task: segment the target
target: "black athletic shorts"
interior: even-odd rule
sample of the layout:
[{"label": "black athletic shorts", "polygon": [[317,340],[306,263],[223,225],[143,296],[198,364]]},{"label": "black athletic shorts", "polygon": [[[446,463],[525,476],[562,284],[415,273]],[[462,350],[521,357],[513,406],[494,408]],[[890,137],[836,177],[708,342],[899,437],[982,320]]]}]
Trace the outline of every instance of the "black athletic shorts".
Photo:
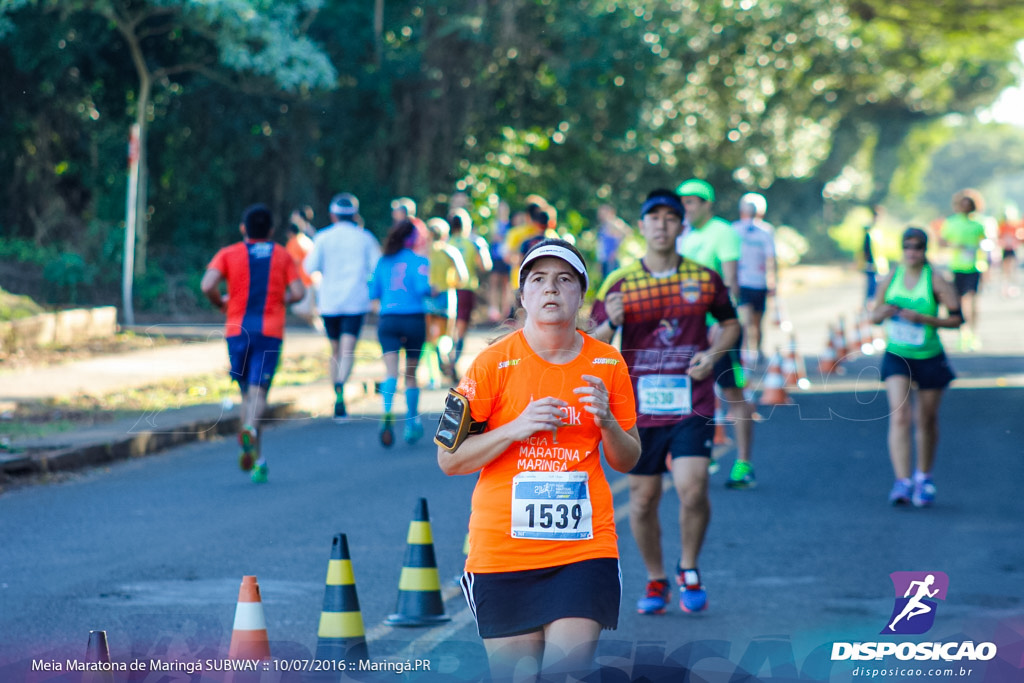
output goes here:
[{"label": "black athletic shorts", "polygon": [[953,279],[954,286],[959,296],[962,296],[968,293],[976,293],[979,291],[980,279],[980,272],[974,271],[972,272],[953,272]]},{"label": "black athletic shorts", "polygon": [[600,623],[604,629],[614,630],[617,626],[621,589],[621,575],[617,558],[601,558],[541,569],[494,573],[464,573],[461,580],[463,592],[476,619],[480,636],[485,639],[514,636],[542,630],[544,626],[562,618],[586,618]]},{"label": "black athletic shorts", "polygon": [[322,316],[325,332],[328,339],[336,341],[339,340],[342,334],[350,335],[358,337],[364,320],[364,314],[356,314],[352,315],[338,315]]},{"label": "black athletic shorts", "polygon": [[768,289],[740,287],[739,306],[750,305],[755,312],[765,313]]},{"label": "black athletic shorts", "polygon": [[906,376],[920,389],[928,390],[933,389],[944,389],[955,379],[955,375],[944,353],[925,359],[916,359],[906,358],[886,351],[881,361],[881,377],[883,381],[889,377],[896,375]]},{"label": "black athletic shorts", "polygon": [[743,342],[743,336],[742,331],[735,344],[718,358],[713,369],[713,375],[718,386],[724,389],[735,388],[745,388],[747,384],[745,373],[741,360],[740,350]]},{"label": "black athletic shorts", "polygon": [[694,415],[672,425],[638,428],[641,441],[641,457],[630,473],[636,475],[659,475],[668,471],[665,460],[668,453],[672,454],[673,459],[680,457],[710,457],[712,453],[715,426],[713,418]]}]

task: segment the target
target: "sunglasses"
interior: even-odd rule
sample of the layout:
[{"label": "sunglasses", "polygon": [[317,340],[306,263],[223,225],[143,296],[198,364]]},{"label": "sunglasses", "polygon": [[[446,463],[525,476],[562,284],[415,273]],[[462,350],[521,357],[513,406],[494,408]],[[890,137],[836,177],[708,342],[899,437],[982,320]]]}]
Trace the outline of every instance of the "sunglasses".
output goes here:
[{"label": "sunglasses", "polygon": [[924,244],[917,242],[906,242],[908,243],[903,243],[902,248],[905,250],[924,250],[925,248]]}]

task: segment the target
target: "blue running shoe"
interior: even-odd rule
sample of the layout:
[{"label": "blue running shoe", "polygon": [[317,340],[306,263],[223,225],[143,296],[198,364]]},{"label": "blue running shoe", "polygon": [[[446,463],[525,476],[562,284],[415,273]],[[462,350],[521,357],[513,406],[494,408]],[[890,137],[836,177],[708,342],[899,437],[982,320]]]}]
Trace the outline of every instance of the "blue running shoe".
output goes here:
[{"label": "blue running shoe", "polygon": [[696,568],[683,570],[677,566],[677,584],[681,587],[680,598],[680,607],[684,612],[691,613],[702,611],[707,607],[707,597],[706,592],[701,582],[699,572]]},{"label": "blue running shoe", "polygon": [[424,428],[419,418],[409,418],[406,422],[403,431],[404,440],[409,444],[413,444],[423,437],[424,433]]},{"label": "blue running shoe", "polygon": [[640,614],[661,614],[665,613],[669,598],[670,590],[668,581],[664,579],[648,581],[646,589],[646,596],[637,601],[637,612]]},{"label": "blue running shoe", "polygon": [[931,506],[935,502],[936,488],[930,477],[919,480],[915,480],[911,501],[914,506],[919,508]]},{"label": "blue running shoe", "polygon": [[889,501],[892,506],[905,506],[910,504],[913,491],[913,483],[911,479],[900,479],[896,480],[889,494]]}]

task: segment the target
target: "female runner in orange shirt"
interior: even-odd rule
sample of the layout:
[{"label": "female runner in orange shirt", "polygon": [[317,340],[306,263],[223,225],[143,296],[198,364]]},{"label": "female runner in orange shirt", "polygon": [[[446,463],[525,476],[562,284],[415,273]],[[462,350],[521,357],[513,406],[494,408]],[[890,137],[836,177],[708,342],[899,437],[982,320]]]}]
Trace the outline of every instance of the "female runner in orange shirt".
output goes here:
[{"label": "female runner in orange shirt", "polygon": [[565,240],[547,239],[530,249],[520,267],[519,295],[526,314],[523,328],[492,344],[478,356],[455,391],[467,398],[472,421],[486,424],[486,430],[453,447],[438,447],[439,466],[447,475],[480,473],[473,496],[468,557],[462,586],[475,616],[495,680],[531,680],[541,673],[570,672],[580,677],[590,670],[600,630],[617,627],[620,581],[612,495],[602,468],[599,444],[610,467],[626,473],[637,463],[640,451],[633,392],[625,363],[617,349],[578,331],[575,325],[589,282],[583,256]]}]

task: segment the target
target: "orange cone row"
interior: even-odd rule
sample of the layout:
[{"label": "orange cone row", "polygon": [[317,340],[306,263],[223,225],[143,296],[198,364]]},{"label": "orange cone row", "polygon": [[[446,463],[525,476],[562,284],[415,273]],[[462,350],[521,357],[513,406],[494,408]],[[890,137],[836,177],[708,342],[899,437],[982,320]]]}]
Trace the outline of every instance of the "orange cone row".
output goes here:
[{"label": "orange cone row", "polygon": [[[345,534],[337,534],[334,538],[327,572],[325,598],[318,631],[317,659],[344,662],[368,658],[364,628]],[[399,626],[422,626],[439,624],[450,619],[445,613],[434,552],[426,499],[420,498],[408,534],[408,548],[400,582],[396,612],[387,618],[386,623]],[[256,576],[248,575],[243,577],[239,592],[228,655],[229,660],[270,660],[271,655],[260,589]],[[90,631],[86,662],[111,662],[105,631]],[[107,674],[89,679],[90,683],[113,683]]]},{"label": "orange cone row", "polygon": [[853,315],[853,323],[848,336],[846,330],[846,322],[844,317],[839,318],[836,325],[829,325],[826,347],[819,359],[819,370],[823,375],[837,371],[843,362],[861,355],[866,356],[874,355],[878,351],[884,349],[884,341],[877,335],[868,310],[862,309]]},{"label": "orange cone row", "polygon": [[[334,539],[327,573],[325,597],[318,632],[317,659],[344,662],[368,657],[364,630],[346,536],[338,533]],[[449,621],[444,609],[434,551],[426,499],[420,498],[408,534],[408,548],[400,582],[397,610],[385,620],[387,624],[400,626],[425,626]],[[259,585],[256,576],[245,576],[240,587],[228,659],[265,660],[271,656]],[[94,646],[90,637],[90,653]]]}]

